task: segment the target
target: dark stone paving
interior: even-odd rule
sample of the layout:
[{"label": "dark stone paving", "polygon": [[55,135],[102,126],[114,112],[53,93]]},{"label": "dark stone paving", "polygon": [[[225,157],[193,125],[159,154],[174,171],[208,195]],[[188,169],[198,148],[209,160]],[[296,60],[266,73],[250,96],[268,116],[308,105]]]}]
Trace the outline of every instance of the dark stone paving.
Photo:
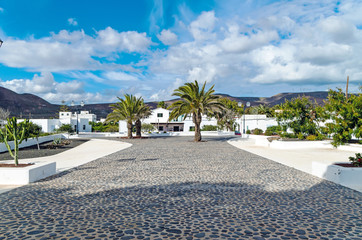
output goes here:
[{"label": "dark stone paving", "polygon": [[192,138],[175,137],[153,139],[131,140],[132,147],[47,179],[0,195],[0,239],[362,239],[362,194],[347,188],[323,180],[238,149],[228,144],[224,138],[206,138],[207,142],[196,143],[190,142]]}]

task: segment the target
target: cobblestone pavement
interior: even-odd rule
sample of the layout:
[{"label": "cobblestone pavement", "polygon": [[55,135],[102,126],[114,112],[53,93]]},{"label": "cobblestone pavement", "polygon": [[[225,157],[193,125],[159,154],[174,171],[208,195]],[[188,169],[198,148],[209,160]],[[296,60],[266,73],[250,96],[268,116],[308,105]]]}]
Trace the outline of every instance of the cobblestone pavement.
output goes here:
[{"label": "cobblestone pavement", "polygon": [[228,144],[225,138],[205,138],[207,142],[195,143],[186,137],[163,138],[130,140],[132,147],[36,183],[25,186],[0,195],[0,239],[362,239],[362,194],[357,192],[238,149]]}]

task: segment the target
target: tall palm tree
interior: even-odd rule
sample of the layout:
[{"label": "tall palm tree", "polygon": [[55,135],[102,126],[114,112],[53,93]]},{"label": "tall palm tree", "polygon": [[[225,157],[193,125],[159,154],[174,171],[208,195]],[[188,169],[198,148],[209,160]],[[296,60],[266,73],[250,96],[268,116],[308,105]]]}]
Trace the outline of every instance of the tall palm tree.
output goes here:
[{"label": "tall palm tree", "polygon": [[141,132],[142,124],[141,119],[145,118],[151,115],[151,111],[149,106],[145,104],[144,103],[143,98],[142,101],[138,109],[137,114],[137,118],[138,118],[135,123],[136,129],[136,135],[137,137],[141,137]]},{"label": "tall palm tree", "polygon": [[192,116],[193,123],[195,124],[195,134],[194,141],[201,141],[201,131],[200,127],[202,119],[202,114],[208,115],[220,110],[224,107],[218,100],[220,96],[213,95],[214,91],[214,84],[209,90],[205,91],[206,81],[201,88],[201,90],[198,83],[196,79],[194,83],[187,83],[179,88],[174,90],[173,96],[177,96],[182,98],[174,103],[168,108],[172,110],[170,114],[169,121],[183,115],[185,120],[188,115]]},{"label": "tall palm tree", "polygon": [[137,98],[136,96],[125,94],[124,99],[117,97],[119,101],[119,102],[110,105],[113,111],[109,114],[108,115],[106,119],[106,122],[116,122],[122,120],[127,120],[128,138],[132,138],[132,129],[133,123],[139,119],[139,112],[143,105],[144,105],[142,97]]}]

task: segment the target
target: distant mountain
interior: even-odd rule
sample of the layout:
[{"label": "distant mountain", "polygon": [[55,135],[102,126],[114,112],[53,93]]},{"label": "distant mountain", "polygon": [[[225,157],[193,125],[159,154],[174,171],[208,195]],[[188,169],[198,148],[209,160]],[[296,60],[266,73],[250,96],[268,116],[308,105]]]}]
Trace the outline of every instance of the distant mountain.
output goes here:
[{"label": "distant mountain", "polygon": [[[19,94],[0,86],[0,107],[9,110],[12,116],[27,118],[58,118],[58,113],[61,105],[52,104],[35,95],[26,93],[24,94]],[[287,100],[301,96],[305,96],[314,102],[315,101],[319,104],[323,104],[323,101],[327,99],[328,92],[324,91],[317,92],[291,93],[282,93],[269,97],[236,97],[225,94],[218,93],[219,96],[228,98],[235,101],[244,103],[250,102],[252,107],[261,104],[272,106],[283,103]],[[112,103],[105,103],[101,104],[88,104],[83,107],[77,106],[71,107],[70,105],[69,108],[73,112],[77,110],[86,110],[97,115],[97,119],[104,118],[113,110],[108,106]],[[148,105],[153,109],[157,107],[158,102],[147,102]],[[176,98],[164,102],[169,105],[178,100]]]},{"label": "distant mountain", "polygon": [[31,117],[32,118],[44,118],[55,117],[55,114],[59,108],[59,106],[50,103],[39,97],[35,95],[26,93],[24,94],[19,94],[12,91],[6,88],[0,87],[0,107],[4,109],[9,109],[11,116],[14,116],[27,118]]}]

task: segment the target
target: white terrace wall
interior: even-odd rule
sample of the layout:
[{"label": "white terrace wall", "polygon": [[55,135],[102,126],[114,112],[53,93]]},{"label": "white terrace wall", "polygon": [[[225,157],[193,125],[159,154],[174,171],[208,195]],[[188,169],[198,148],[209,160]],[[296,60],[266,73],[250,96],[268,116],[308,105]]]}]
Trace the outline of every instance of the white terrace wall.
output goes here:
[{"label": "white terrace wall", "polygon": [[[55,134],[53,135],[46,136],[42,137],[39,137],[39,143],[42,143],[52,141],[57,138],[65,138],[68,136],[65,134]],[[22,148],[32,146],[37,144],[37,142],[35,138],[30,138],[26,141],[24,140],[19,146],[19,148]],[[0,152],[4,152],[8,151],[7,147],[6,147],[5,143],[0,143]],[[14,150],[14,144],[12,140],[9,144],[12,150],[13,148]]]},{"label": "white terrace wall", "polygon": [[[238,119],[237,122],[240,126],[240,131],[242,132],[244,128],[245,127],[245,130],[245,131],[250,130],[252,130],[256,128],[262,129],[265,133],[266,128],[270,126],[274,126],[278,125],[278,123],[275,118],[269,118],[265,115],[245,115]],[[244,127],[244,116],[245,118],[245,125]]]}]

